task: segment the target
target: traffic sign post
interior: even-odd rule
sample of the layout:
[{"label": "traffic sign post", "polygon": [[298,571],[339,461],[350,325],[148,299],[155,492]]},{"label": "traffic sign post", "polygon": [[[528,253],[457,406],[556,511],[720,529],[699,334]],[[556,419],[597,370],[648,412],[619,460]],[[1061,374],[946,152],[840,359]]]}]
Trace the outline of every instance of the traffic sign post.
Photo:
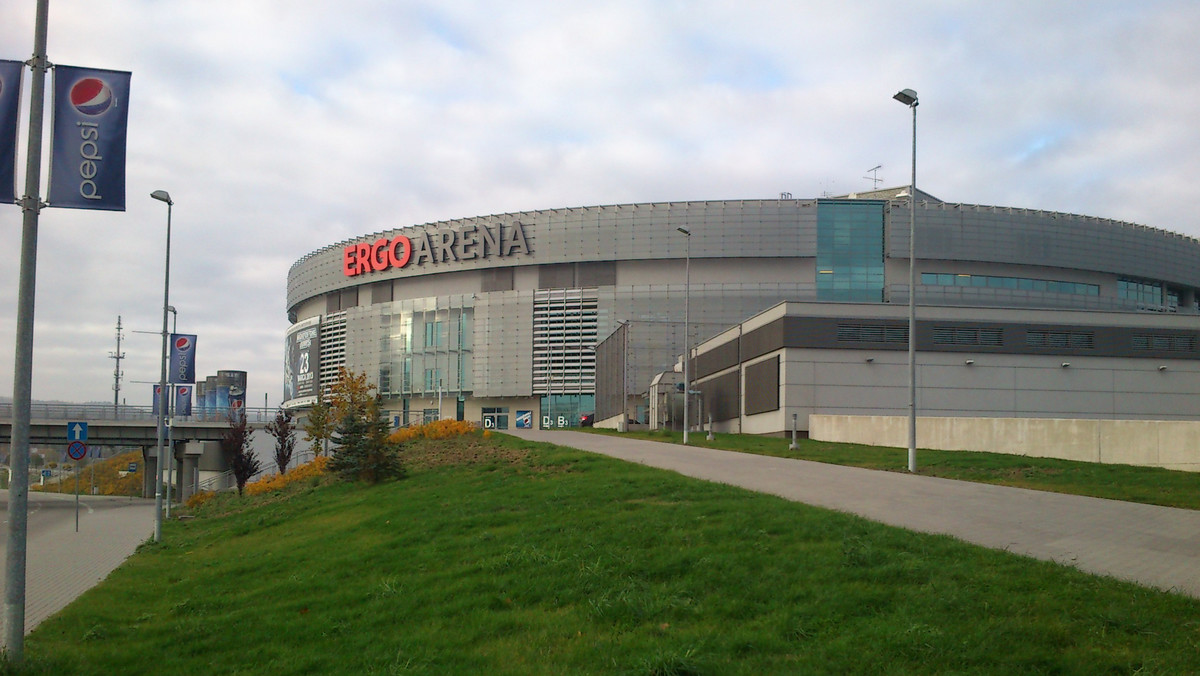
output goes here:
[{"label": "traffic sign post", "polygon": [[80,441],[73,441],[68,444],[67,452],[70,458],[74,460],[81,460],[88,454],[88,445]]},{"label": "traffic sign post", "polygon": [[[69,441],[67,452],[70,458],[77,461],[87,456],[88,448],[86,442],[88,438],[88,422],[77,421],[67,423],[67,437]],[[79,532],[79,469],[78,464],[75,468],[75,531]]]},{"label": "traffic sign post", "polygon": [[67,425],[67,437],[69,441],[78,441],[82,442],[88,440],[88,422],[69,422]]}]

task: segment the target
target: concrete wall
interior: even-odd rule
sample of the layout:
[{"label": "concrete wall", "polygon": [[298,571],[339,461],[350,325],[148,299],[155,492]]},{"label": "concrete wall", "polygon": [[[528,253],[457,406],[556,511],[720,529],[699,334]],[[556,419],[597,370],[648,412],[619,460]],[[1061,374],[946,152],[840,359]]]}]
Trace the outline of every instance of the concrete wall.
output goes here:
[{"label": "concrete wall", "polygon": [[[1188,471],[1200,471],[1200,421],[1180,421],[1016,418],[919,417],[917,423],[917,446],[924,449],[981,451],[1113,464],[1127,464]],[[879,446],[907,447],[908,418],[903,416],[861,416],[814,414],[809,417],[809,437],[814,440],[856,443]]]}]

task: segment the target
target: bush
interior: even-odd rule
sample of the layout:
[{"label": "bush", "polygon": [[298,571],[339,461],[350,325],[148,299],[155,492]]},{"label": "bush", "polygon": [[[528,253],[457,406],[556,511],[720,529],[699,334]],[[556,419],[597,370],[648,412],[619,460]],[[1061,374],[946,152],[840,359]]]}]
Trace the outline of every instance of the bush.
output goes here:
[{"label": "bush", "polygon": [[478,429],[472,422],[446,419],[424,424],[402,428],[394,432],[388,437],[389,441],[401,443],[416,439],[448,439],[475,433]]},{"label": "bush", "polygon": [[325,475],[330,460],[329,456],[320,456],[307,463],[293,469],[285,474],[272,474],[247,485],[244,491],[249,495],[257,495],[281,490],[287,486],[298,482]]},{"label": "bush", "polygon": [[210,501],[216,496],[215,492],[209,491],[199,491],[190,496],[185,503],[185,507],[189,509],[195,509],[200,507]]}]

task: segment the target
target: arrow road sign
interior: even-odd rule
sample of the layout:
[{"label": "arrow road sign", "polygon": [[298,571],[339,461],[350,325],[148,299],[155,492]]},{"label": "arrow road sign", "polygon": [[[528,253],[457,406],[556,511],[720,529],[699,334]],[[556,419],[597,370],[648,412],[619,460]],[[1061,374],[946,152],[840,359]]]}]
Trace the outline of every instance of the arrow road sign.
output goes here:
[{"label": "arrow road sign", "polygon": [[68,440],[71,441],[87,441],[88,437],[88,422],[70,422],[67,424]]}]

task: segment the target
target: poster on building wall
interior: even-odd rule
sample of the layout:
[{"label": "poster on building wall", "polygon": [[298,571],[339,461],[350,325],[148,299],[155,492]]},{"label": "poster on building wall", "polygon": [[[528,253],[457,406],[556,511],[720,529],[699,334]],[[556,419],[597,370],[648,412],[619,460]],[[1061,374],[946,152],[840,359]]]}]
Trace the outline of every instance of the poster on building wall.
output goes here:
[{"label": "poster on building wall", "polygon": [[317,397],[320,339],[320,317],[315,317],[293,325],[285,339],[285,365],[284,402],[313,398]]},{"label": "poster on building wall", "polygon": [[247,375],[246,371],[220,370],[217,373],[217,388],[220,405],[227,409],[229,415],[244,415],[246,401]]}]

